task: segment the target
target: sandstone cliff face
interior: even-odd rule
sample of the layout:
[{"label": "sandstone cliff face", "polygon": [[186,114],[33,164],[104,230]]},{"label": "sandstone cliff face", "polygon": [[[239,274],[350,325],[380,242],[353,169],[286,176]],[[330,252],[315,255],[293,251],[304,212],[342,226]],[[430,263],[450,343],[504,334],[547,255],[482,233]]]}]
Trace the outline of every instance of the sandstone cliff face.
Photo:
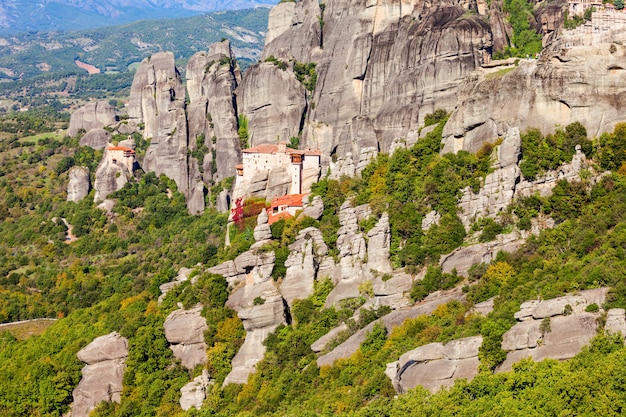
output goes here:
[{"label": "sandstone cliff face", "polygon": [[68,135],[74,137],[82,129],[88,132],[93,129],[102,128],[115,123],[117,119],[115,108],[106,102],[91,102],[72,113],[68,130]]},{"label": "sandstone cliff face", "polygon": [[185,90],[178,70],[175,66],[173,53],[162,52],[144,60],[137,71],[132,85],[128,113],[133,122],[145,124],[144,137],[151,141],[145,155],[143,170],[154,172],[158,175],[164,174],[175,181],[180,192],[186,196],[190,212],[196,213],[204,209],[203,186],[197,187],[198,182],[202,182],[197,163],[188,153],[187,121],[185,111]]},{"label": "sandstone cliff face", "polygon": [[67,191],[67,201],[78,202],[87,196],[90,190],[90,175],[88,167],[74,166],[68,171],[69,181]]},{"label": "sandstone cliff face", "polygon": [[511,66],[511,71],[503,75],[497,73],[493,70],[479,70],[464,81],[459,93],[459,102],[457,108],[452,114],[444,130],[444,152],[455,152],[461,149],[476,152],[484,142],[494,142],[498,136],[503,136],[510,127],[516,126],[522,131],[534,126],[544,133],[553,132],[556,125],[564,126],[575,121],[581,122],[586,128],[589,135],[598,135],[603,132],[612,130],[615,124],[623,119],[621,104],[626,98],[626,79],[623,75],[625,66],[626,48],[617,44],[615,52],[611,53],[609,43],[594,46],[573,47],[552,52],[544,52],[540,60],[522,60],[517,67]]},{"label": "sandstone cliff face", "polygon": [[109,142],[111,138],[111,133],[101,128],[93,128],[86,133],[79,141],[80,146],[88,146],[94,149],[98,150],[102,150]]},{"label": "sandstone cliff face", "polygon": [[[189,145],[192,150],[196,147],[196,140],[200,135],[204,135],[204,144],[209,151],[205,156],[202,166],[204,182],[208,184],[213,178],[217,182],[225,178],[235,175],[235,166],[240,160],[240,150],[234,91],[241,81],[241,73],[231,49],[228,40],[210,46],[208,53],[202,52],[195,54],[187,64],[187,89],[190,101],[187,109],[189,130]],[[215,150],[215,161],[212,157],[211,150]],[[216,171],[212,179],[212,170]]]},{"label": "sandstone cliff face", "polygon": [[296,78],[293,72],[289,69],[282,70],[272,62],[263,62],[248,69],[246,74],[236,92],[238,113],[246,116],[249,122],[249,146],[255,146],[268,143],[275,144],[280,141],[289,142],[290,138],[298,135],[302,118],[307,106],[304,87]]},{"label": "sandstone cliff face", "polygon": [[463,78],[482,63],[491,44],[491,37],[488,25],[478,16],[469,16],[466,9],[458,5],[442,4],[431,7],[425,3],[383,2],[376,4],[357,1],[331,2],[327,4],[324,14],[324,34],[323,49],[317,62],[318,82],[313,98],[315,105],[308,116],[304,136],[306,146],[321,149],[325,156],[335,155],[340,159],[350,154],[355,170],[360,161],[362,150],[366,148],[388,151],[393,140],[419,127],[425,115],[437,108],[451,109],[455,106],[457,88]]},{"label": "sandstone cliff face", "polygon": [[276,5],[270,12],[268,22],[268,30],[265,41],[265,46],[261,60],[264,60],[271,56],[284,60],[294,59],[299,62],[315,62],[314,56],[318,52],[322,39],[322,32],[320,22],[322,11],[318,0],[303,0],[299,2],[283,2]]},{"label": "sandstone cliff face", "polygon": [[78,358],[87,364],[82,370],[82,379],[73,393],[74,402],[72,408],[72,417],[87,417],[92,410],[102,401],[120,403],[125,360],[128,355],[128,340],[115,332],[98,338],[77,353]]}]

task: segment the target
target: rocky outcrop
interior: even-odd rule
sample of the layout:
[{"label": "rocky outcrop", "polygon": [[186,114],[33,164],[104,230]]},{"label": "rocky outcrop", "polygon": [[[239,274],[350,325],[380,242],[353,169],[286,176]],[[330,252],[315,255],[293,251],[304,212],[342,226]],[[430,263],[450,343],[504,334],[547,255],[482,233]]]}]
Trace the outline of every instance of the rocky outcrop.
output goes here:
[{"label": "rocky outcrop", "polygon": [[609,334],[620,334],[626,338],[626,310],[619,308],[608,309],[604,330]]},{"label": "rocky outcrop", "polygon": [[272,234],[271,229],[268,223],[268,214],[266,210],[262,210],[257,219],[257,225],[254,230],[254,236],[255,242],[262,242],[272,238]]},{"label": "rocky outcrop", "polygon": [[128,340],[115,332],[97,338],[77,353],[78,358],[87,364],[82,370],[82,378],[78,385],[73,392],[72,417],[87,417],[92,410],[101,402],[121,402],[122,381],[124,372],[125,360],[128,355]]},{"label": "rocky outcrop", "polygon": [[337,233],[338,237],[336,243],[340,258],[338,266],[340,270],[338,282],[327,298],[324,306],[329,307],[337,304],[340,300],[351,298],[355,298],[360,295],[359,286],[366,280],[371,277],[370,271],[365,268],[363,263],[366,257],[367,251],[366,241],[359,229],[358,224],[359,219],[354,208],[353,208],[348,200],[340,207],[339,218],[341,226]]},{"label": "rocky outcrop", "polygon": [[456,379],[464,378],[469,381],[475,377],[478,373],[479,360],[478,355],[482,340],[482,336],[476,336],[452,341],[446,344],[438,343],[433,343],[419,347],[402,355],[398,361],[387,365],[386,373],[390,378],[397,392],[404,393],[420,384],[433,393],[444,387],[452,386]]},{"label": "rocky outcrop", "polygon": [[104,149],[109,142],[112,136],[110,132],[101,128],[95,128],[88,131],[85,135],[80,138],[79,145],[82,146],[88,146],[96,150],[100,150]]},{"label": "rocky outcrop", "polygon": [[390,254],[390,245],[391,235],[390,230],[389,217],[387,213],[383,213],[377,223],[375,227],[370,230],[367,234],[368,238],[367,247],[367,267],[369,271],[373,270],[379,273],[384,274],[392,272],[392,268],[389,260]]},{"label": "rocky outcrop", "polygon": [[181,397],[179,401],[181,407],[185,412],[193,407],[199,410],[202,406],[203,401],[206,397],[207,392],[207,388],[211,383],[208,372],[205,368],[201,374],[185,385],[180,389],[181,393]]},{"label": "rocky outcrop", "polygon": [[225,379],[224,384],[237,383],[242,384],[246,382],[249,375],[255,371],[256,364],[263,358],[265,351],[264,341],[269,334],[273,332],[278,325],[287,323],[284,301],[270,277],[261,282],[248,282],[232,292],[225,306],[235,310],[240,318],[247,333],[243,344],[232,361],[232,370]]},{"label": "rocky outcrop", "polygon": [[[208,150],[203,161],[199,161],[202,168],[204,182],[209,184],[212,179],[216,182],[235,175],[235,166],[240,160],[240,147],[234,91],[241,82],[241,72],[235,60],[229,41],[225,41],[211,45],[208,52],[200,52],[191,57],[187,65],[187,89],[190,101],[187,108],[189,131],[189,147],[193,150],[199,145],[204,145]],[[201,144],[197,141],[202,135],[205,139]],[[215,158],[213,159],[211,150],[215,151]],[[213,178],[211,174],[215,171]]]},{"label": "rocky outcrop", "polygon": [[186,196],[189,212],[198,213],[204,209],[204,188],[197,161],[189,153],[187,122],[185,111],[185,90],[178,70],[175,65],[173,53],[163,52],[143,60],[133,80],[128,110],[129,116],[134,123],[145,123],[144,138],[150,139],[150,145],[147,149],[142,168],[147,172],[153,171],[158,175],[164,174],[175,181],[180,192]]},{"label": "rocky outcrop", "polygon": [[67,191],[67,201],[78,202],[87,196],[91,188],[89,168],[81,166],[74,166],[68,171],[69,181]]},{"label": "rocky outcrop", "polygon": [[290,254],[285,262],[286,272],[284,279],[280,287],[280,292],[290,307],[295,299],[304,299],[310,296],[314,290],[314,282],[321,262],[328,251],[327,245],[324,242],[322,234],[319,229],[312,227],[301,230],[296,238],[295,242],[289,245]]},{"label": "rocky outcrop", "polygon": [[302,214],[317,220],[321,218],[323,214],[324,210],[324,205],[321,196],[314,196],[311,200],[309,196],[305,196],[302,201],[303,201],[303,210]]},{"label": "rocky outcrop", "polygon": [[608,289],[604,288],[582,291],[580,293],[543,301],[531,301],[523,303],[520,307],[520,311],[514,315],[519,322],[503,335],[502,349],[508,352],[506,360],[497,370],[501,372],[511,370],[513,364],[526,357],[532,357],[536,362],[547,358],[563,360],[574,357],[597,333],[597,321],[599,313],[586,312],[586,307],[592,304],[600,306],[604,303]]},{"label": "rocky outcrop", "polygon": [[[509,72],[492,69],[480,69],[464,80],[459,92],[459,102],[444,129],[444,152],[455,152],[462,149],[475,153],[485,142],[494,142],[499,136],[503,136],[511,126],[517,126],[522,131],[534,126],[544,133],[554,132],[555,126],[565,126],[575,121],[581,122],[592,137],[606,131],[612,131],[615,124],[623,119],[620,105],[626,97],[626,78],[619,75],[623,72],[626,47],[620,45],[600,44],[592,46],[583,46],[544,52],[539,60],[521,60],[518,67],[511,66]],[[609,52],[611,47],[616,49],[614,53]]]},{"label": "rocky outcrop", "polygon": [[517,164],[520,156],[521,148],[520,131],[516,128],[512,128],[507,133],[501,144],[495,149],[496,159],[492,165],[496,170],[486,176],[483,184],[478,193],[473,193],[470,187],[463,189],[461,198],[458,205],[461,211],[460,217],[468,231],[472,223],[479,218],[488,217],[494,217],[509,206],[513,199],[517,184],[520,180],[521,172]]},{"label": "rocky outcrop", "polygon": [[197,365],[206,363],[206,352],[207,346],[204,340],[204,331],[208,329],[207,323],[205,318],[201,316],[202,306],[198,306],[188,310],[181,309],[173,311],[166,319],[164,323],[164,332],[174,356],[180,360],[182,366],[188,369],[193,369]]},{"label": "rocky outcrop", "polygon": [[[94,201],[99,202],[105,200],[108,195],[122,188],[133,176],[133,170],[127,164],[118,163],[111,157],[110,152],[107,147],[104,152],[102,159],[96,171],[94,186],[95,192]],[[134,143],[123,143],[123,146],[134,147]]]},{"label": "rocky outcrop", "polygon": [[76,136],[81,130],[88,132],[94,129],[99,129],[114,124],[117,120],[115,108],[105,101],[88,103],[84,106],[76,110],[71,116],[68,131],[68,135],[72,137]]},{"label": "rocky outcrop", "polygon": [[248,69],[242,83],[236,90],[238,111],[248,119],[249,146],[254,146],[271,143],[275,144],[280,141],[288,143],[291,137],[296,137],[299,133],[302,119],[307,107],[304,86],[299,82],[291,69],[281,69],[272,62],[262,62]]},{"label": "rocky outcrop", "polygon": [[320,356],[317,360],[318,366],[331,366],[336,360],[347,358],[354,354],[366,338],[367,333],[371,332],[376,323],[382,323],[389,333],[394,327],[403,323],[406,319],[419,317],[419,316],[432,313],[438,306],[454,300],[463,300],[465,297],[460,289],[446,291],[438,291],[431,294],[418,304],[410,308],[393,311],[387,315],[369,324],[365,327],[354,334],[344,342],[327,354]]}]

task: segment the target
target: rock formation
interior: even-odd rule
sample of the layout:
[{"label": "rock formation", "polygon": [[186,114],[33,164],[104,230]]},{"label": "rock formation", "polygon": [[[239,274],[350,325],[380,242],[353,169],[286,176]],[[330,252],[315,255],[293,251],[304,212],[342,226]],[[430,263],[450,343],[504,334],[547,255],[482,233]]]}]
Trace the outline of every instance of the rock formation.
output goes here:
[{"label": "rock formation", "polygon": [[355,333],[343,343],[327,354],[320,356],[317,360],[318,367],[332,365],[336,360],[347,358],[354,354],[366,337],[367,333],[371,332],[376,323],[380,323],[384,325],[389,333],[394,327],[403,323],[406,319],[419,317],[419,316],[432,313],[438,306],[454,300],[463,300],[466,296],[458,289],[447,291],[439,291],[431,294],[418,304],[410,308],[393,311],[387,315],[369,324]]},{"label": "rock formation", "polygon": [[398,361],[387,365],[386,374],[391,378],[395,389],[400,393],[404,393],[420,384],[433,393],[444,387],[452,386],[455,380],[462,378],[469,380],[473,379],[478,373],[479,360],[478,352],[483,340],[482,336],[476,336],[452,341],[446,344],[438,343],[433,343],[419,347],[402,355]]},{"label": "rock formation", "polygon": [[[133,176],[134,163],[124,163],[116,160],[112,151],[106,148],[101,161],[96,171],[96,177],[94,185],[95,192],[94,201],[99,202],[104,200],[110,194],[122,188]],[[124,147],[134,148],[134,141],[131,140],[127,141],[123,141],[119,144]]]},{"label": "rock formation", "polygon": [[120,403],[125,360],[128,355],[128,340],[115,332],[97,338],[77,353],[78,358],[87,364],[82,370],[82,377],[80,382],[73,392],[74,402],[72,408],[72,417],[87,417],[92,410],[102,401]]},{"label": "rock formation", "polygon": [[192,380],[192,381],[185,385],[180,389],[181,393],[181,397],[179,401],[182,409],[186,411],[194,407],[199,410],[201,407],[203,402],[206,397],[206,392],[207,388],[211,382],[208,373],[205,368],[202,372],[202,374]]},{"label": "rock formation", "polygon": [[[614,125],[623,119],[620,105],[626,97],[626,78],[622,77],[626,47],[620,45],[601,44],[592,46],[582,46],[543,52],[540,60],[520,60],[519,65],[490,69],[481,69],[466,78],[459,90],[459,102],[444,129],[444,153],[463,149],[474,153],[486,142],[493,142],[500,136],[504,136],[509,128],[515,126],[523,131],[531,127],[539,128],[543,133],[553,132],[556,125],[565,126],[575,121],[582,122],[589,134],[596,136],[603,132],[613,130]],[[615,52],[610,52],[611,47],[615,48]]]},{"label": "rock formation", "polygon": [[[235,167],[240,161],[240,145],[238,133],[238,123],[236,109],[234,105],[235,98],[234,91],[241,82],[241,73],[231,49],[229,41],[224,41],[210,45],[209,52],[199,52],[190,59],[187,66],[187,89],[190,101],[187,108],[189,131],[189,147],[194,150],[199,144],[196,139],[204,135],[203,145],[208,149],[203,161],[199,161],[202,167],[204,183],[209,184],[212,179],[216,182],[235,175]],[[212,170],[216,171],[213,179]],[[212,157],[212,151],[216,152],[214,157]]]},{"label": "rock formation", "polygon": [[78,109],[71,115],[69,128],[68,129],[68,135],[73,137],[77,135],[80,130],[87,132],[91,131],[93,129],[97,129],[114,124],[117,120],[115,108],[108,103],[103,101],[99,102],[91,102]]},{"label": "rock formation", "polygon": [[290,306],[295,299],[305,299],[313,293],[314,287],[314,282],[322,259],[327,254],[328,250],[327,246],[323,240],[322,234],[318,228],[310,227],[300,231],[294,243],[289,245],[290,253],[285,263],[286,271],[285,277],[280,287],[281,293]]},{"label": "rock formation", "polygon": [[189,147],[185,106],[185,90],[178,70],[175,65],[173,53],[163,52],[143,60],[133,80],[128,111],[130,119],[137,123],[145,123],[144,138],[151,140],[143,162],[143,169],[147,172],[153,171],[158,175],[164,174],[175,181],[180,192],[186,197],[189,211],[194,214],[204,210],[204,188],[197,161],[188,152]]},{"label": "rock formation", "polygon": [[312,99],[315,103],[308,116],[304,134],[305,146],[319,148],[325,156],[335,155],[339,160],[349,155],[355,170],[362,161],[364,149],[388,151],[394,139],[406,136],[409,131],[416,130],[424,120],[424,116],[437,108],[453,109],[455,105],[457,89],[462,79],[487,59],[487,49],[492,45],[488,25],[477,15],[470,16],[462,6],[438,4],[429,9],[427,3],[408,3],[404,2],[369,4],[352,2],[328,2],[324,12],[324,26],[323,49],[317,60],[318,85]]},{"label": "rock formation", "polygon": [[89,168],[81,166],[74,166],[68,171],[69,181],[67,191],[67,201],[78,202],[87,196],[91,188]]},{"label": "rock formation", "polygon": [[182,366],[188,369],[192,369],[197,365],[206,363],[206,351],[207,347],[204,341],[204,331],[208,329],[207,323],[205,318],[201,316],[202,306],[197,306],[188,310],[181,309],[173,311],[166,319],[164,323],[164,329],[165,335],[176,358],[180,359]]},{"label": "rock formation", "polygon": [[520,307],[520,311],[514,315],[519,322],[503,335],[502,349],[508,352],[507,359],[497,370],[501,372],[512,369],[512,364],[526,357],[532,357],[536,362],[546,358],[557,359],[569,359],[576,355],[597,333],[597,320],[599,313],[586,312],[586,307],[592,304],[600,306],[604,303],[608,289],[603,287],[598,289],[581,291],[579,294],[566,296],[544,301],[531,301],[523,303]]}]

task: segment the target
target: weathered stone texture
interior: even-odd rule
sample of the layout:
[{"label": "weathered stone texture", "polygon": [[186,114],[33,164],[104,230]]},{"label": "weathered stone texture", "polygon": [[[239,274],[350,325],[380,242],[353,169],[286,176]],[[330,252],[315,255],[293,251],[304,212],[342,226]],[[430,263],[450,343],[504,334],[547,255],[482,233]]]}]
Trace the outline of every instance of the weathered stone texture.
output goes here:
[{"label": "weathered stone texture", "polygon": [[179,309],[172,312],[166,319],[164,323],[164,330],[166,338],[171,345],[170,348],[173,352],[175,357],[181,360],[181,365],[188,369],[193,369],[196,365],[206,363],[206,351],[207,347],[204,341],[204,332],[208,327],[205,318],[201,316],[202,306],[198,306],[188,310]]},{"label": "weathered stone texture", "polygon": [[69,181],[67,191],[67,201],[78,202],[87,196],[91,188],[89,168],[81,166],[74,166],[68,171]]},{"label": "weathered stone texture", "polygon": [[76,136],[81,129],[88,133],[91,130],[105,127],[113,124],[118,120],[115,112],[115,108],[105,101],[88,103],[84,106],[78,109],[71,115],[69,128],[68,129],[68,135],[73,137]]},{"label": "weathered stone texture", "polygon": [[87,364],[82,370],[82,378],[78,385],[73,392],[72,417],[87,417],[92,410],[102,401],[120,403],[125,360],[128,355],[128,340],[115,332],[97,338],[76,354],[78,358]]}]

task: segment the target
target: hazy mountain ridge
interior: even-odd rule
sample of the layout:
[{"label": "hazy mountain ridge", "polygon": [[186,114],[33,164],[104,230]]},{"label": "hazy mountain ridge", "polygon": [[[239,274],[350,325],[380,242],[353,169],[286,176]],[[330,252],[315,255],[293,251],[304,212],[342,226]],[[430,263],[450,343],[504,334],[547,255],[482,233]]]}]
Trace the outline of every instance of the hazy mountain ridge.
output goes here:
[{"label": "hazy mountain ridge", "polygon": [[277,3],[272,0],[245,0],[225,1],[221,0],[203,1],[170,0],[138,1],[133,2],[121,0],[112,0],[104,2],[61,0],[42,0],[35,2],[31,2],[23,0],[1,0],[0,5],[0,34],[14,34],[27,31],[78,30],[128,23],[138,20],[183,17],[221,10],[236,10],[269,6]]},{"label": "hazy mountain ridge", "polygon": [[206,50],[209,44],[226,37],[231,38],[236,57],[251,60],[258,59],[263,46],[267,22],[268,9],[264,8],[237,11],[219,12],[179,19],[164,19],[153,21],[144,21],[86,31],[30,33],[0,38],[0,78],[23,79],[43,73],[76,70],[75,59],[94,65],[102,71],[125,71],[128,65],[137,62],[154,53],[164,50],[175,50],[177,58],[187,58],[199,51]]}]

